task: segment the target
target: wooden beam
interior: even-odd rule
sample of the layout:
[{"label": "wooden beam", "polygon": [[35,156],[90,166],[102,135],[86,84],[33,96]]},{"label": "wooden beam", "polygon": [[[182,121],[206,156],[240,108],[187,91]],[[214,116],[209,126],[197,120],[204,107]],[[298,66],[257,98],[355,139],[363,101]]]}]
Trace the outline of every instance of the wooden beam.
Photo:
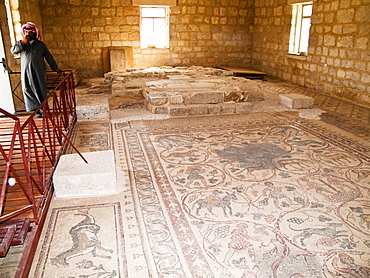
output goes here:
[{"label": "wooden beam", "polygon": [[245,68],[229,67],[224,67],[222,66],[218,68],[220,68],[226,70],[231,71],[238,76],[240,76],[251,79],[263,79],[266,74],[266,73],[259,71],[254,70]]}]

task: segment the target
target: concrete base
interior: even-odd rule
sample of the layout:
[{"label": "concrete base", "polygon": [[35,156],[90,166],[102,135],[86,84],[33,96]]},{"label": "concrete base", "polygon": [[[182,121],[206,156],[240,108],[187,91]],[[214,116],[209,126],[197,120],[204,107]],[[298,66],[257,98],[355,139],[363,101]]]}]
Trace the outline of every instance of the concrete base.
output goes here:
[{"label": "concrete base", "polygon": [[293,94],[289,94],[279,95],[279,100],[280,104],[292,109],[306,109],[313,108],[314,104],[314,98],[306,96],[302,94],[291,93]]},{"label": "concrete base", "polygon": [[54,188],[56,197],[81,197],[103,195],[111,194],[116,192],[117,181],[114,154],[112,150],[107,151],[81,153],[88,162],[87,165],[78,154],[70,154],[61,156],[53,177]]}]

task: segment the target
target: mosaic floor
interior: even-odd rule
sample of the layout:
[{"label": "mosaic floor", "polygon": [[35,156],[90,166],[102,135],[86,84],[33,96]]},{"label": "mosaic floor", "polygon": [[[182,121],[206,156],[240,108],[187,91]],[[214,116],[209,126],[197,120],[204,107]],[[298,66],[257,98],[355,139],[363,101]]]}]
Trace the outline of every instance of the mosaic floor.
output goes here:
[{"label": "mosaic floor", "polygon": [[118,195],[80,199],[54,199],[48,217],[30,277],[262,277],[295,277],[370,277],[370,244],[369,240],[370,190],[370,110],[326,96],[314,96],[316,107],[325,111],[320,120],[300,119],[297,112],[255,113],[244,116],[221,116],[214,119],[194,118],[145,121],[136,120],[116,123],[106,121],[78,123],[74,142],[81,152],[113,149],[116,154],[116,164],[126,173],[130,180],[121,180],[125,189]]},{"label": "mosaic floor", "polygon": [[[355,264],[363,274],[370,275],[370,243],[368,239],[370,227],[364,219],[370,212],[369,192],[370,180],[370,146],[342,136],[326,125],[319,125],[314,121],[304,121],[283,113],[264,113],[251,116],[199,119],[189,119],[188,125],[180,125],[172,120],[139,122],[140,128],[117,129],[118,142],[127,150],[129,168],[131,172],[131,190],[139,228],[144,247],[149,277],[184,277],[296,277],[336,277],[337,273],[345,272]],[[344,258],[353,261],[348,266]]]}]

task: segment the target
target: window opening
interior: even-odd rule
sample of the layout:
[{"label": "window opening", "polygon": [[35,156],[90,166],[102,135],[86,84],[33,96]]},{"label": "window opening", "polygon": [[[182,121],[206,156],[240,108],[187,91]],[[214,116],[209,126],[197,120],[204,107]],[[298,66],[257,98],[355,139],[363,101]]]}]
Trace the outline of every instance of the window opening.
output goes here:
[{"label": "window opening", "polygon": [[14,27],[13,22],[13,18],[11,10],[11,8],[10,4],[8,0],[5,0],[4,4],[5,4],[7,16],[8,21],[8,25],[10,37],[11,42],[12,46],[16,41]]},{"label": "window opening", "polygon": [[312,2],[306,2],[304,3],[293,4],[290,36],[289,47],[289,53],[299,55],[306,55],[308,50],[308,46],[310,30],[311,22],[312,10],[312,6],[313,8]]},{"label": "window opening", "polygon": [[149,7],[141,7],[141,48],[169,48],[169,18],[168,7]]}]

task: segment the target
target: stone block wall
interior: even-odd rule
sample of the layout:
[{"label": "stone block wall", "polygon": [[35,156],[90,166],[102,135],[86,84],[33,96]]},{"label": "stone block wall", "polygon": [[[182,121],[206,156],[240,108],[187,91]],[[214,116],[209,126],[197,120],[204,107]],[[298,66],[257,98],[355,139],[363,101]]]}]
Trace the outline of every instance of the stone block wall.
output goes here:
[{"label": "stone block wall", "polygon": [[113,46],[133,46],[133,67],[144,67],[168,65],[173,66],[181,65],[186,66],[194,65],[211,66],[223,65],[242,66],[250,64],[252,39],[250,27],[253,21],[253,2],[248,0],[221,0],[217,1],[203,0],[178,0],[178,5],[170,8],[170,49],[140,49],[140,8],[132,5],[130,0],[101,0],[97,1],[81,0],[39,0],[43,23],[44,39],[56,59],[62,67],[73,68],[78,68],[83,77],[103,76],[102,48]]},{"label": "stone block wall", "polygon": [[40,13],[40,9],[39,0],[20,0],[16,1],[12,0],[12,6],[14,10],[17,6],[21,17],[21,18],[17,17],[14,19],[19,19],[15,22],[18,24],[14,27],[16,28],[16,33],[18,36],[21,32],[21,24],[25,23],[29,21],[35,23],[38,27],[42,35],[43,33],[43,27],[42,16]]},{"label": "stone block wall", "polygon": [[253,67],[268,74],[296,84],[330,94],[340,96],[357,102],[361,104],[370,104],[370,0],[323,0],[314,2],[308,53],[307,57],[296,57],[287,55],[291,20],[291,6],[286,4],[287,0],[255,0],[254,32],[253,37]]}]

